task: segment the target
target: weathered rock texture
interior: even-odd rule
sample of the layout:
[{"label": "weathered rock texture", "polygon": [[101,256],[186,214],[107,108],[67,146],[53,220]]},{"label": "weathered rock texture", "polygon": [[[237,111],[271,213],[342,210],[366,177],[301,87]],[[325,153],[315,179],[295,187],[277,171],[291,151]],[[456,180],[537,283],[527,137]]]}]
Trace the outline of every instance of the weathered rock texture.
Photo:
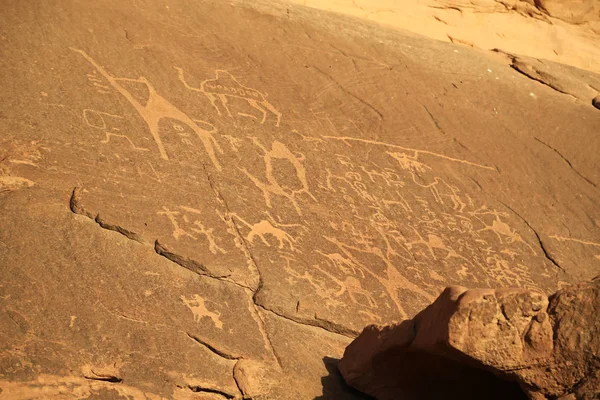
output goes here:
[{"label": "weathered rock texture", "polygon": [[544,84],[536,77],[558,76],[553,66],[535,64],[535,76],[510,67],[510,56],[414,36],[356,18],[271,1],[171,0],[73,0],[37,2],[6,0],[0,6],[0,384],[0,399],[57,398],[262,398],[272,399],[357,398],[344,384],[335,366],[349,342],[368,324],[411,319],[448,286],[534,288],[549,295],[564,283],[587,279],[600,274],[600,170],[598,162],[600,115],[582,84],[596,85],[597,74],[566,68],[555,85]]},{"label": "weathered rock texture", "polygon": [[320,9],[337,12],[358,17],[440,40],[487,50],[497,48],[507,52],[548,60],[600,72],[600,2],[596,0],[413,0],[407,1],[385,0],[287,0],[292,3],[301,4]]},{"label": "weathered rock texture", "polygon": [[340,371],[350,385],[379,399],[489,398],[506,399],[527,398],[534,399],[555,399],[560,398],[597,399],[600,395],[600,276],[591,282],[568,286],[548,298],[539,292],[516,289],[484,290],[467,290],[461,287],[448,287],[436,301],[411,320],[385,327],[369,326],[348,346],[339,365]]},{"label": "weathered rock texture", "polygon": [[600,2],[593,0],[521,0],[529,3],[553,17],[575,24],[580,24],[591,21],[600,21]]}]

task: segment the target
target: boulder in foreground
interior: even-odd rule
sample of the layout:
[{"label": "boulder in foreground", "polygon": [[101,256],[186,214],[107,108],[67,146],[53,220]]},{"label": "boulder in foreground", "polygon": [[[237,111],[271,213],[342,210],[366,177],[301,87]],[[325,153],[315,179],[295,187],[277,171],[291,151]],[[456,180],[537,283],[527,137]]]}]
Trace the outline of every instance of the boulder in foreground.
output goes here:
[{"label": "boulder in foreground", "polygon": [[480,289],[470,290],[456,286],[447,288],[437,300],[411,320],[383,327],[373,325],[366,327],[359,337],[347,347],[339,368],[346,381],[352,386],[379,399],[401,398],[406,399],[447,398],[526,399],[597,399],[600,392],[600,276],[593,280],[564,288],[548,298],[539,292],[523,289]]}]

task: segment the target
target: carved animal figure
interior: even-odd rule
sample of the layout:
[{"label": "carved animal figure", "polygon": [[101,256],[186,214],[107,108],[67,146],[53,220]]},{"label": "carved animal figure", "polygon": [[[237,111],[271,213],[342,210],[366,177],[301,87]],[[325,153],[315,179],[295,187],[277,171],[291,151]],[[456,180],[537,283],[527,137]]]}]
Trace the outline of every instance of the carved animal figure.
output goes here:
[{"label": "carved animal figure", "polygon": [[183,68],[175,67],[178,72],[179,79],[183,83],[185,87],[191,90],[201,92],[207,97],[219,115],[223,115],[217,104],[218,99],[228,116],[234,118],[228,106],[228,98],[237,98],[245,100],[251,106],[257,110],[262,114],[261,124],[265,123],[267,116],[267,110],[276,115],[276,127],[280,125],[282,115],[271,103],[266,100],[266,95],[254,89],[244,86],[238,81],[228,72],[224,70],[216,70],[214,79],[205,80],[201,82],[200,88],[196,88],[189,86],[184,77]]}]

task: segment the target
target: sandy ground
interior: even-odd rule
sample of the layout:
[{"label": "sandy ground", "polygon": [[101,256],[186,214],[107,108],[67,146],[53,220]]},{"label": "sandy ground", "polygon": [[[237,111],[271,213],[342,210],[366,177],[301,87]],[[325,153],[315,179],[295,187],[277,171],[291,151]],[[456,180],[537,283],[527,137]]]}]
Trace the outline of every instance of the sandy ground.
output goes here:
[{"label": "sandy ground", "polygon": [[581,18],[564,17],[565,10],[549,9],[553,14],[576,23],[571,23],[549,16],[525,2],[513,0],[500,1],[494,0],[300,0],[287,0],[292,3],[354,16],[410,31],[439,40],[452,42],[483,49],[500,49],[507,52],[545,59],[574,66],[596,72],[600,72],[600,15],[597,9],[600,5],[595,5],[593,0],[589,1],[587,14]]}]

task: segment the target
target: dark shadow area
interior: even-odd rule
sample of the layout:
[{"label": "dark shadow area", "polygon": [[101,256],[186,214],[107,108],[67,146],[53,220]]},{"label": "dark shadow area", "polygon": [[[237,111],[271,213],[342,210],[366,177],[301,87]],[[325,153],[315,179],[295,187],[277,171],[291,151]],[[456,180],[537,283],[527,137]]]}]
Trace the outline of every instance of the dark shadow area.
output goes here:
[{"label": "dark shadow area", "polygon": [[323,362],[329,374],[321,378],[323,389],[323,395],[315,398],[314,400],[331,400],[335,399],[348,400],[371,400],[374,398],[360,392],[346,384],[346,383],[338,369],[338,364],[339,360],[331,357],[324,357]]},{"label": "dark shadow area", "polygon": [[358,378],[356,384],[381,400],[393,399],[404,400],[454,399],[467,400],[507,400],[527,400],[528,398],[516,382],[507,381],[488,371],[474,367],[462,362],[420,351],[407,351],[405,347],[389,350],[375,357],[371,368],[366,375]]}]

